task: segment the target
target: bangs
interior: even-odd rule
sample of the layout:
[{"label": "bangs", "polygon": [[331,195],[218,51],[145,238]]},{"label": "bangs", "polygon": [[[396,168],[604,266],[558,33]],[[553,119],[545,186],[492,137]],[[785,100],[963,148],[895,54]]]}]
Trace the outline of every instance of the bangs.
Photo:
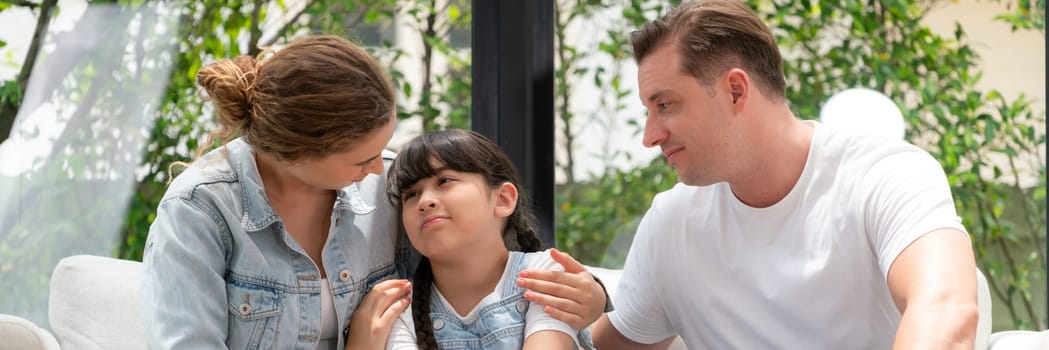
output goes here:
[{"label": "bangs", "polygon": [[468,149],[462,145],[468,145],[466,134],[450,133],[425,133],[406,145],[398,155],[390,169],[387,185],[387,194],[391,202],[396,205],[400,203],[401,193],[423,179],[434,176],[442,169],[472,173],[480,173],[487,179],[491,172],[485,169],[483,160],[491,156],[481,149]]}]

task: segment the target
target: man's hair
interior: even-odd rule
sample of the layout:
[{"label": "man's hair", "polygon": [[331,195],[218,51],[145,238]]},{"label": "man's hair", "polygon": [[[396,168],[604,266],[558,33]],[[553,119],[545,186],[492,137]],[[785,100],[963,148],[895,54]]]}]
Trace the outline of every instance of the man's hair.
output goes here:
[{"label": "man's hair", "polygon": [[733,0],[701,0],[683,4],[671,10],[667,14],[631,33],[631,41],[635,58],[638,64],[654,50],[664,45],[676,45],[682,60],[682,70],[698,79],[703,84],[710,85],[723,73],[732,68],[741,68],[749,74],[763,93],[769,97],[781,99],[785,97],[785,81],[782,69],[782,58],[774,38],[769,29],[753,10],[741,2]]},{"label": "man's hair", "polygon": [[317,158],[344,151],[365,136],[387,124],[395,118],[395,97],[393,87],[376,60],[358,45],[338,36],[321,35],[302,38],[277,51],[270,57],[262,59],[269,51],[260,54],[260,60],[247,56],[219,60],[201,69],[197,74],[197,79],[206,96],[216,107],[219,130],[212,134],[221,143],[238,134],[255,148],[283,160]]}]

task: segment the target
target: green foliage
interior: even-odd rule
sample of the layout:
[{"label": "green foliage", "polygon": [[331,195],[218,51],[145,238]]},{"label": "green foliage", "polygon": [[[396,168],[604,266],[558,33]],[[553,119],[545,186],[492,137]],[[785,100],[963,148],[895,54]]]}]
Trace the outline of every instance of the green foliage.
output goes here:
[{"label": "green foliage", "polygon": [[1044,32],[1045,26],[1045,14],[1046,4],[1045,0],[1018,0],[1014,2],[1010,1],[1003,1],[1011,11],[997,16],[994,18],[1011,24],[1013,31],[1022,30],[1036,30]]},{"label": "green foliage", "polygon": [[648,208],[656,194],[672,187],[677,181],[676,175],[661,156],[645,166],[625,170],[610,168],[594,181],[562,185],[557,189],[555,201],[559,204],[556,222],[557,241],[559,248],[568,253],[580,261],[595,266],[622,268],[633,234],[639,223],[640,217]]}]

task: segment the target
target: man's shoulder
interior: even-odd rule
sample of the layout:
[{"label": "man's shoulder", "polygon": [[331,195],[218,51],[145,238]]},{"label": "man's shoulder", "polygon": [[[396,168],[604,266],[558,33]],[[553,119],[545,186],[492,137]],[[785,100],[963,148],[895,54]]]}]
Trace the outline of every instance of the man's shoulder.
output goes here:
[{"label": "man's shoulder", "polygon": [[869,136],[853,132],[840,132],[828,136],[821,147],[821,156],[819,162],[837,164],[824,164],[831,168],[861,177],[866,177],[875,166],[890,166],[905,171],[911,169],[914,162],[923,163],[936,163],[935,159],[926,151],[906,141]]}]

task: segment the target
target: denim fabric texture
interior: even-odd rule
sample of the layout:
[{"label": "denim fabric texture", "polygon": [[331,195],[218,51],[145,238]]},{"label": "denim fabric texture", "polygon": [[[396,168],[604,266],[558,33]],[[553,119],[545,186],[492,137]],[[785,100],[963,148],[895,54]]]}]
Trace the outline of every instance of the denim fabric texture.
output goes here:
[{"label": "denim fabric texture", "polygon": [[[159,206],[157,216],[150,230],[144,254],[141,298],[150,349],[315,349],[321,332],[320,271],[303,249],[288,233],[266,197],[251,146],[238,138],[199,159],[173,181]],[[398,215],[384,195],[385,176],[370,175],[363,180],[339,191],[334,205],[329,236],[321,254],[333,297],[340,330],[346,328],[354,309],[373,285],[389,278],[404,278],[410,249],[398,226]],[[387,167],[393,153],[384,152]],[[338,348],[344,348],[344,339],[339,335]]]},{"label": "denim fabric texture", "polygon": [[[511,251],[507,262],[508,267],[501,283],[503,287],[501,298],[498,302],[483,307],[477,311],[476,318],[472,318],[469,323],[462,321],[453,310],[447,308],[443,302],[437,298],[431,298],[431,311],[430,316],[439,348],[445,350],[471,350],[492,349],[517,350],[522,348],[524,340],[526,314],[531,303],[523,297],[525,290],[517,286],[516,281],[518,272],[528,267],[524,262],[524,253]],[[585,349],[592,349],[592,342],[588,330],[582,330],[577,337],[577,342]]]}]

